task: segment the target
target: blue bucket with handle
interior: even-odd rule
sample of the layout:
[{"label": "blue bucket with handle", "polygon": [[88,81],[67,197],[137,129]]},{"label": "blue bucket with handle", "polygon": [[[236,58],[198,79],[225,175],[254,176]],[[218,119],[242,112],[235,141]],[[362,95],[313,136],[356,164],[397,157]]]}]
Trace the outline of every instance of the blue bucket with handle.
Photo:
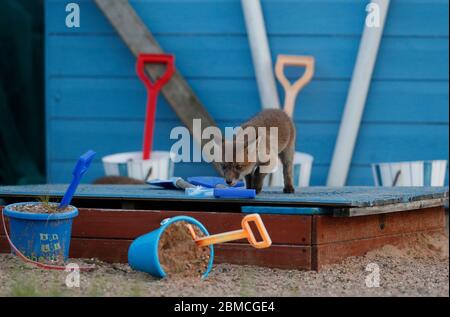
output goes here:
[{"label": "blue bucket with handle", "polygon": [[37,261],[47,260],[45,261],[67,260],[69,254],[72,224],[73,220],[78,214],[78,209],[70,205],[72,210],[61,213],[33,213],[22,211],[12,210],[19,209],[22,205],[33,204],[38,204],[35,202],[26,202],[7,205],[4,209],[4,215],[9,218],[10,230],[10,238],[15,247],[27,257],[32,260]]},{"label": "blue bucket with handle", "polygon": [[[128,250],[128,260],[130,267],[136,270],[145,272],[159,278],[163,278],[167,275],[164,271],[159,261],[158,248],[159,243],[162,233],[172,224],[181,220],[196,226],[207,236],[209,234],[206,228],[198,221],[192,217],[184,216],[176,216],[176,217],[164,219],[161,223],[161,227],[153,231],[139,237],[133,241]],[[214,249],[212,245],[210,247],[210,259],[206,270],[202,277],[202,278],[206,278],[212,268],[214,256]]]}]

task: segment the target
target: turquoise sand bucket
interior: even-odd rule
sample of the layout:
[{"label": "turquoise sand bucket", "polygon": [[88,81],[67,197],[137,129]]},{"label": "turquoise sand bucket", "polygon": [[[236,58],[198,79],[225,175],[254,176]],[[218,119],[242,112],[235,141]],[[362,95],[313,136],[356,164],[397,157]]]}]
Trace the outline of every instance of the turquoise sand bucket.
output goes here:
[{"label": "turquoise sand bucket", "polygon": [[10,238],[15,247],[27,257],[35,261],[43,261],[41,260],[53,261],[62,259],[66,261],[68,257],[69,253],[73,218],[78,215],[78,209],[72,206],[73,210],[62,213],[43,214],[17,211],[12,209],[14,206],[20,208],[21,205],[30,204],[37,204],[34,202],[26,202],[7,205],[4,209],[4,215],[9,218],[10,230]]},{"label": "turquoise sand bucket", "polygon": [[[176,217],[164,219],[161,223],[161,227],[153,231],[139,237],[133,241],[128,250],[128,261],[131,268],[148,273],[156,277],[163,278],[167,275],[164,271],[159,261],[158,251],[158,247],[161,236],[168,226],[176,222],[183,221],[187,222],[196,226],[206,235],[210,235],[209,234],[205,227],[198,221],[192,217],[184,216],[178,216]],[[213,246],[209,246],[210,250],[210,259],[206,271],[201,278],[206,278],[212,268],[214,255],[214,250]]]}]

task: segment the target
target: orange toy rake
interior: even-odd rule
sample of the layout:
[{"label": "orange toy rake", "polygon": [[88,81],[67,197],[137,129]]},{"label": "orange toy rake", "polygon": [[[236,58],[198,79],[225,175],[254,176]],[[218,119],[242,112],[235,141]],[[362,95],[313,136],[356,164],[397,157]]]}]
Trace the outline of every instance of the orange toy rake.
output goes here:
[{"label": "orange toy rake", "polygon": [[[271,239],[259,214],[251,214],[244,217],[241,223],[242,229],[227,232],[208,236],[199,238],[196,234],[191,224],[187,224],[187,226],[193,239],[199,247],[203,247],[215,244],[238,240],[243,239],[247,239],[250,244],[254,247],[259,249],[264,248],[270,247],[272,243]],[[261,241],[257,241],[250,225],[251,222],[253,222],[258,230],[260,236],[262,240]]]}]

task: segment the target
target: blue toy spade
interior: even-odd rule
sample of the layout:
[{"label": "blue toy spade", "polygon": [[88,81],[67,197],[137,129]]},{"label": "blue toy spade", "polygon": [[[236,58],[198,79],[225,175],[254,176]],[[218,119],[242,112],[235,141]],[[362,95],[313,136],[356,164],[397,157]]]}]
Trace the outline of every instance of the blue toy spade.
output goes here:
[{"label": "blue toy spade", "polygon": [[63,209],[67,207],[70,203],[75,192],[80,182],[82,177],[89,167],[93,159],[96,154],[96,152],[89,150],[80,157],[72,173],[73,175],[72,180],[61,201],[59,205],[59,209]]}]

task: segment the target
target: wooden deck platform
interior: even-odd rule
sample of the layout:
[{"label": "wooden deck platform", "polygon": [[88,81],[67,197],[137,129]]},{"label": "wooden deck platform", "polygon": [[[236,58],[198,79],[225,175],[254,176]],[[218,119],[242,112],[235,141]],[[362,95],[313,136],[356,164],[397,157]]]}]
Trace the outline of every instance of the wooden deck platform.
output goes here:
[{"label": "wooden deck platform", "polygon": [[[179,215],[190,215],[202,222],[212,234],[238,228],[244,212],[260,212],[274,245],[267,249],[260,250],[252,248],[243,241],[222,244],[216,247],[216,263],[223,262],[295,269],[320,269],[323,265],[338,262],[349,256],[361,255],[370,250],[386,244],[396,244],[413,238],[418,233],[444,231],[445,222],[443,205],[448,198],[448,188],[384,188],[362,187],[330,188],[318,187],[302,189],[293,195],[284,194],[278,189],[266,191],[253,200],[242,200],[186,197],[182,191],[156,189],[149,186],[119,186],[83,185],[78,191],[73,203],[81,210],[74,222],[71,249],[71,257],[94,257],[110,262],[126,262],[128,246],[136,237],[155,229],[163,219]],[[34,201],[40,196],[60,197],[65,190],[65,185],[41,185],[35,186],[0,187],[0,198],[6,203],[21,201]],[[0,228],[0,252],[10,251],[3,233]]]}]

